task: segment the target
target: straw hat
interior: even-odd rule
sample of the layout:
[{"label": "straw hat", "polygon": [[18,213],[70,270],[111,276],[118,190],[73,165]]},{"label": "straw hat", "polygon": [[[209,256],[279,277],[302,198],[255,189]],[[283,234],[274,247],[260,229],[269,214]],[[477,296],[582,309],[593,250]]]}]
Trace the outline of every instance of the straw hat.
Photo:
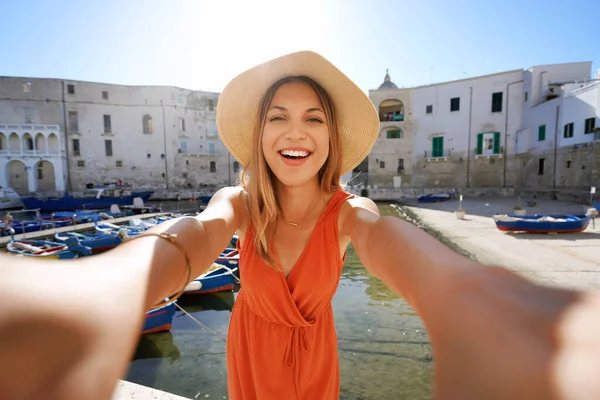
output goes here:
[{"label": "straw hat", "polygon": [[271,85],[284,77],[304,75],[318,82],[329,94],[335,107],[341,134],[342,156],[342,175],[349,172],[366,158],[377,138],[379,130],[379,117],[374,105],[360,88],[331,63],[318,54],[310,51],[301,51],[280,57],[254,67],[233,78],[220,95],[217,106],[217,128],[222,141],[231,153],[242,165],[247,166],[250,160],[252,137],[256,127],[261,101],[266,92]]}]

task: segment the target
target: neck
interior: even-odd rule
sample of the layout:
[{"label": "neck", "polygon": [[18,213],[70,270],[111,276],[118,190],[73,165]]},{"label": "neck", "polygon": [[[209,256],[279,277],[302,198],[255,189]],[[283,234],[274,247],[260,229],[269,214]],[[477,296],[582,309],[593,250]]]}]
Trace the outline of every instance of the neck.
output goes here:
[{"label": "neck", "polygon": [[310,212],[309,208],[315,206],[316,201],[321,194],[321,190],[319,184],[318,179],[314,179],[302,185],[296,186],[286,186],[279,182],[277,182],[275,189],[279,204],[284,216],[288,222],[296,222]]}]

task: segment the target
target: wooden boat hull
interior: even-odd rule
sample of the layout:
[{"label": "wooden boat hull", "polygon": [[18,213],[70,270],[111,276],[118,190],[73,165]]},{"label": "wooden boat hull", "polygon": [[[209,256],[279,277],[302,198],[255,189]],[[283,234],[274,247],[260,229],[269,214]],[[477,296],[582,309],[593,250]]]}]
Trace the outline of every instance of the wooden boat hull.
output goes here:
[{"label": "wooden boat hull", "polygon": [[141,334],[143,335],[151,333],[165,332],[170,331],[172,326],[172,322],[176,309],[175,303],[147,312]]},{"label": "wooden boat hull", "polygon": [[184,294],[206,294],[226,291],[230,291],[234,289],[235,279],[233,275],[233,271],[228,270],[228,268],[217,263],[219,267],[200,276],[188,284],[184,290]]},{"label": "wooden boat hull", "polygon": [[154,191],[140,191],[138,192],[132,192],[131,195],[116,197],[86,198],[78,198],[68,195],[61,198],[53,199],[39,199],[35,197],[23,197],[21,200],[25,208],[32,209],[39,209],[42,211],[68,211],[82,209],[108,209],[114,204],[124,206],[132,204],[135,197],[140,197],[144,202],[148,200]]},{"label": "wooden boat hull", "polygon": [[503,216],[494,216],[494,220],[498,229],[504,232],[546,233],[574,233],[584,231],[587,227],[592,217],[584,215],[533,215],[527,216],[505,215]]},{"label": "wooden boat hull", "polygon": [[424,203],[430,203],[443,202],[448,200],[451,198],[450,194],[428,194],[430,195],[425,195],[418,197],[417,201]]}]

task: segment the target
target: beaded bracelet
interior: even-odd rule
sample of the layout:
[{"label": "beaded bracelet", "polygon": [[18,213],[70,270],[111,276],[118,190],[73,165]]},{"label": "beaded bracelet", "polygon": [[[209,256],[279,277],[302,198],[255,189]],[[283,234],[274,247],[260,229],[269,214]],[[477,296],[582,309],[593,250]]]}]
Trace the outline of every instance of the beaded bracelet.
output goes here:
[{"label": "beaded bracelet", "polygon": [[146,236],[156,236],[166,240],[170,243],[174,245],[183,253],[187,267],[187,278],[183,288],[173,297],[169,298],[170,297],[165,298],[162,303],[160,303],[152,307],[149,311],[151,311],[171,304],[175,302],[184,292],[188,284],[191,280],[191,264],[188,257],[187,253],[181,244],[176,241],[177,234],[165,232],[159,233],[147,232],[140,235],[128,238],[127,242]]}]

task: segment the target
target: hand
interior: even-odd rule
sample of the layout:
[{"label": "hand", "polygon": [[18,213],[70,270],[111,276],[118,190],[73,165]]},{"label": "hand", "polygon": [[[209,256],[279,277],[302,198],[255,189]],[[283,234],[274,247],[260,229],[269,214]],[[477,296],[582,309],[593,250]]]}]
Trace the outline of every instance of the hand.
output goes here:
[{"label": "hand", "polygon": [[126,265],[113,266],[94,263],[94,257],[73,261],[32,260],[26,257],[15,257],[1,255],[0,260],[0,328],[0,399],[110,399],[117,380],[125,374],[135,346],[138,340],[145,311],[143,307],[145,288],[139,287]]}]

